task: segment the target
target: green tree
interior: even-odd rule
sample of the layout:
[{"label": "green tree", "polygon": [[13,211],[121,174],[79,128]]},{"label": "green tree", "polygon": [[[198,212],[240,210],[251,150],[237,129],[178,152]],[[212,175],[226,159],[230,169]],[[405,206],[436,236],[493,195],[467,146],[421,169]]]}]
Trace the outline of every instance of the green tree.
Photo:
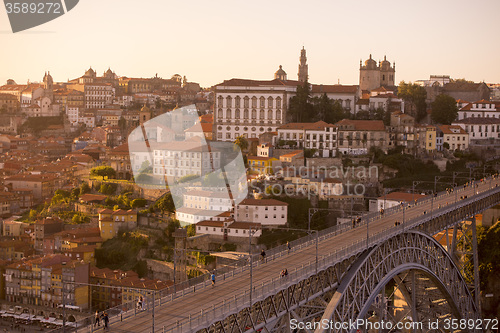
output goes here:
[{"label": "green tree", "polygon": [[235,146],[235,150],[238,148],[243,152],[247,150],[249,145],[248,142],[248,140],[243,136],[238,136],[235,140],[234,142]]},{"label": "green tree", "polygon": [[408,103],[409,109],[410,109],[408,113],[411,113],[416,119],[418,121],[422,120],[426,116],[427,106],[426,102],[427,94],[425,88],[416,84],[411,83],[405,83],[405,81],[401,81],[399,85],[398,90],[398,97],[403,99],[404,101]]},{"label": "green tree", "polygon": [[303,85],[297,86],[296,95],[290,99],[289,108],[289,113],[291,117],[292,122],[308,122],[315,118],[314,110],[314,106],[311,102],[311,98],[310,96],[311,92],[311,88],[309,83],[306,80]]},{"label": "green tree", "polygon": [[91,169],[90,174],[90,175],[95,177],[99,176],[103,178],[104,181],[105,177],[110,178],[112,178],[116,176],[116,172],[112,167],[108,166],[101,166]]},{"label": "green tree", "polygon": [[171,193],[166,193],[156,204],[159,209],[163,211],[166,211],[171,213],[175,212],[175,204],[173,199]]},{"label": "green tree", "polygon": [[110,195],[114,194],[116,191],[117,184],[107,183],[102,183],[100,187],[99,192],[103,194]]},{"label": "green tree", "polygon": [[443,148],[446,149],[448,149],[449,151],[450,147],[450,146],[448,142],[444,142],[443,144]]},{"label": "green tree", "polygon": [[187,232],[187,236],[190,237],[192,237],[196,235],[196,225],[194,224],[189,224],[186,228]]},{"label": "green tree", "polygon": [[74,201],[75,200],[80,196],[80,192],[81,192],[80,188],[75,188],[73,189],[72,189],[71,193],[71,197]]},{"label": "green tree", "polygon": [[81,185],[80,190],[80,194],[85,194],[90,192],[91,190],[91,189],[87,182],[83,182]]},{"label": "green tree", "polygon": [[147,203],[147,200],[142,198],[138,198],[133,200],[132,199],[131,206],[132,208],[136,208],[145,207]]},{"label": "green tree", "polygon": [[451,124],[456,118],[458,114],[458,110],[455,99],[448,95],[442,94],[437,96],[431,106],[432,108],[431,118],[435,123],[444,124]]}]

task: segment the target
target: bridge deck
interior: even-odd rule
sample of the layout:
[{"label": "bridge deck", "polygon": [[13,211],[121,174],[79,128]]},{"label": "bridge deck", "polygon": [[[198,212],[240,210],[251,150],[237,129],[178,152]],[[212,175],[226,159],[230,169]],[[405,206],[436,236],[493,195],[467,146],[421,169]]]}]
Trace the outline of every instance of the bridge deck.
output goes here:
[{"label": "bridge deck", "polygon": [[[224,281],[217,281],[215,287],[204,288],[188,296],[182,297],[155,308],[155,332],[162,332],[163,327],[170,328],[178,322],[188,319],[190,314],[197,315],[200,311],[224,300],[228,300],[249,290],[250,278],[248,272],[228,278]],[[305,248],[296,251],[277,259],[254,268],[253,273],[253,286],[259,286],[279,277],[281,271],[286,268],[290,273],[304,264],[315,260],[316,252],[315,245],[313,244]],[[366,240],[366,226],[361,226],[328,239],[319,242],[318,251],[320,257],[352,244],[357,241]],[[111,323],[112,331],[119,332],[152,332],[152,313],[148,310],[131,318],[121,322]],[[470,198],[475,195],[475,192],[480,193],[490,189],[499,183],[498,179],[479,183],[478,187],[470,187],[442,195],[433,200],[433,209],[454,204],[456,198],[466,195]],[[369,224],[369,234],[373,235],[390,227],[394,226],[394,221],[403,221],[403,211],[398,211]],[[422,216],[424,211],[431,215],[431,203],[428,202],[406,209],[404,213],[406,221],[415,217]],[[189,328],[184,326],[182,332],[188,332]]]}]

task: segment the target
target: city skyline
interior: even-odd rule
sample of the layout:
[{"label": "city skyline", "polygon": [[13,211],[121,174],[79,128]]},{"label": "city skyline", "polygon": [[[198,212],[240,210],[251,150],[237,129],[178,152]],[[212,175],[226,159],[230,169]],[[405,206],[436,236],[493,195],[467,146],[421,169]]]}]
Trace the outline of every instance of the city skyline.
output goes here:
[{"label": "city skyline", "polygon": [[453,78],[464,78],[478,82],[500,83],[500,69],[494,56],[500,49],[489,37],[500,25],[494,14],[500,9],[500,3],[488,0],[475,3],[465,1],[421,2],[412,4],[389,1],[382,6],[365,1],[357,3],[324,3],[316,1],[307,5],[299,1],[266,3],[262,1],[235,4],[223,0],[215,5],[198,2],[186,4],[154,1],[139,5],[130,1],[109,1],[105,3],[90,0],[81,3],[72,11],[58,19],[25,32],[11,34],[5,10],[0,11],[0,39],[7,50],[0,65],[0,84],[5,84],[7,79],[13,79],[18,83],[41,80],[45,71],[50,71],[55,81],[61,82],[81,76],[91,66],[99,75],[110,67],[118,76],[141,77],[153,77],[156,73],[164,79],[178,73],[206,88],[231,78],[272,79],[280,64],[291,79],[296,80],[301,46],[307,49],[310,82],[326,84],[358,84],[360,60],[365,61],[371,53],[375,60],[382,60],[386,56],[391,63],[396,61],[396,82],[428,79],[430,75],[449,75]]}]

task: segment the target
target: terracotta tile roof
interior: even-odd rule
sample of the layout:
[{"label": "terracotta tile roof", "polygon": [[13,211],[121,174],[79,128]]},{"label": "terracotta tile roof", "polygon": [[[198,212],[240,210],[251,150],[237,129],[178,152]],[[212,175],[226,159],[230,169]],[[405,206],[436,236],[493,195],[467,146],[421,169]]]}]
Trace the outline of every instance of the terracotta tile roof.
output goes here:
[{"label": "terracotta tile roof", "polygon": [[204,220],[197,223],[195,224],[198,226],[215,227],[220,228],[224,227],[224,221],[218,221]]},{"label": "terracotta tile roof", "polygon": [[106,199],[107,197],[106,195],[96,194],[92,194],[88,193],[80,196],[79,200],[84,202],[97,201],[102,201]]},{"label": "terracotta tile roof", "polygon": [[471,110],[472,106],[472,103],[470,103],[466,105],[459,110],[461,111],[467,111]]},{"label": "terracotta tile roof", "polygon": [[[439,126],[440,130],[445,134],[467,134],[467,132],[461,127],[457,125],[443,125]],[[456,132],[452,131],[455,130]]]},{"label": "terracotta tile roof", "polygon": [[355,130],[364,131],[385,131],[385,126],[382,120],[356,120],[344,119],[334,124],[339,127],[339,131],[340,130],[340,126],[353,126]]},{"label": "terracotta tile roof", "polygon": [[284,157],[293,157],[301,154],[304,152],[301,150],[297,150],[293,151],[289,153],[281,155],[280,158],[282,157],[286,158]]},{"label": "terracotta tile roof", "polygon": [[228,227],[228,229],[246,229],[248,230],[251,226],[252,228],[253,229],[259,229],[262,227],[261,223],[243,222],[232,222]]},{"label": "terracotta tile roof", "polygon": [[278,127],[278,131],[280,129],[285,130],[289,129],[291,130],[295,129],[302,130],[324,130],[325,128],[336,127],[335,125],[327,123],[323,121],[317,121],[319,122],[311,123],[289,123]]},{"label": "terracotta tile roof", "polygon": [[500,124],[500,119],[498,118],[478,117],[469,117],[461,120],[454,121],[453,124]]},{"label": "terracotta tile roof", "polygon": [[[270,80],[256,80],[244,79],[232,78],[234,79],[226,80],[219,84],[215,85],[215,87],[222,86],[256,86],[254,87],[263,86],[290,86],[295,87],[303,84],[301,82],[292,80],[288,80],[284,81],[278,79]],[[311,84],[311,93],[356,93],[358,89],[358,86],[352,85],[323,85]]]},{"label": "terracotta tile roof", "polygon": [[483,99],[475,102],[473,103],[475,104],[494,104],[493,102]]},{"label": "terracotta tile roof", "polygon": [[283,202],[275,199],[244,199],[237,205],[240,206],[244,205],[255,206],[288,206],[288,203]]},{"label": "terracotta tile roof", "polygon": [[273,157],[269,157],[253,156],[249,156],[248,155],[247,160],[255,160],[262,161],[277,160],[277,159]]}]

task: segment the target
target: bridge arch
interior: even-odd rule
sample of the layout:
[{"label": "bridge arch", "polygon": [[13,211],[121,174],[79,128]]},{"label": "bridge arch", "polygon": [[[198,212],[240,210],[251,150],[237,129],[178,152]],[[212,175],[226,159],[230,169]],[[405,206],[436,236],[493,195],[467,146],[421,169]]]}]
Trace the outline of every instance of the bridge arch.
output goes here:
[{"label": "bridge arch", "polygon": [[[342,279],[339,286],[327,306],[321,319],[322,321],[347,322],[365,318],[377,296],[388,283],[402,273],[411,271],[416,272],[432,281],[444,297],[454,317],[466,319],[478,319],[477,309],[472,296],[458,268],[448,253],[433,237],[418,231],[408,231],[392,238],[363,253],[351,266]],[[331,331],[326,325],[316,329],[317,333]],[[334,332],[351,332],[347,329],[341,329]],[[413,316],[417,315],[413,311]]]}]

